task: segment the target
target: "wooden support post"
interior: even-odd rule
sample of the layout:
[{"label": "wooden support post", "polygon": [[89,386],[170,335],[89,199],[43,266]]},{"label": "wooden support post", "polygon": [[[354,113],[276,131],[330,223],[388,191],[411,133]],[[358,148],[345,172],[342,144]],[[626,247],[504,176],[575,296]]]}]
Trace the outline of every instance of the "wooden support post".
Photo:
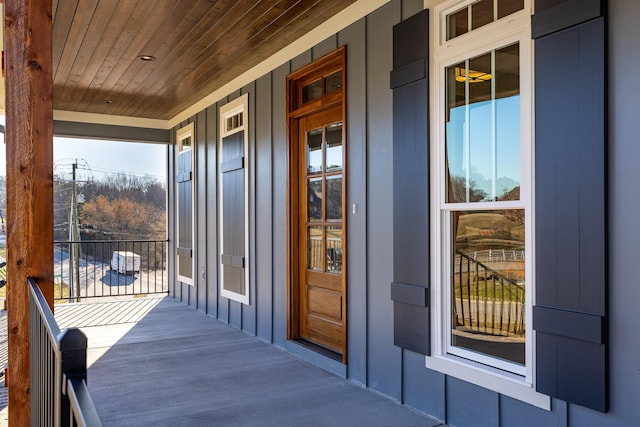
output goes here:
[{"label": "wooden support post", "polygon": [[7,380],[9,389],[9,425],[14,426],[26,426],[30,425],[29,322],[29,295],[26,279],[29,275],[37,280],[50,306],[53,301],[53,199],[52,144],[53,120],[52,93],[52,0],[4,0],[5,10],[6,145],[7,155],[7,266],[8,346],[9,372]]}]

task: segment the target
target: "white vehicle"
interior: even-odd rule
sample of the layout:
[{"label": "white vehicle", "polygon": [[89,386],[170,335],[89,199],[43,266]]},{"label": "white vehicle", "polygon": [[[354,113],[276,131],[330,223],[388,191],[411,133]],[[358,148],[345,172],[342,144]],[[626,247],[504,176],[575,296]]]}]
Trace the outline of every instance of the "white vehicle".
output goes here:
[{"label": "white vehicle", "polygon": [[111,261],[111,268],[116,271],[120,274],[133,274],[140,271],[140,255],[133,252],[125,251],[114,251]]}]

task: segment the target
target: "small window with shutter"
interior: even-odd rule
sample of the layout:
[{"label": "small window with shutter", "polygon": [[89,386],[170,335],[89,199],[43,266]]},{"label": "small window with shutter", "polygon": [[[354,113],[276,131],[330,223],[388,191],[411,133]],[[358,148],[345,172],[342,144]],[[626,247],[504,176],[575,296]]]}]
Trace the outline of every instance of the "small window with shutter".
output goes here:
[{"label": "small window with shutter", "polygon": [[219,145],[219,174],[220,196],[219,204],[220,256],[221,272],[220,285],[221,296],[246,304],[250,304],[249,293],[249,271],[248,248],[249,244],[248,187],[248,170],[247,166],[248,150],[247,118],[248,110],[248,95],[246,94],[220,107],[220,117],[221,129]]}]

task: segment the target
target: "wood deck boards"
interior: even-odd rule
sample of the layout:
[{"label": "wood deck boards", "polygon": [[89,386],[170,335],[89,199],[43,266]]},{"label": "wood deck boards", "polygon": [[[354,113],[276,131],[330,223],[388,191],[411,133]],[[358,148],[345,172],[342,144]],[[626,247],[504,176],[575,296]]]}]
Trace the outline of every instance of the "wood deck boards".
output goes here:
[{"label": "wood deck boards", "polygon": [[[90,364],[88,384],[102,418],[107,426],[328,426],[437,426],[437,422],[395,402],[306,363],[279,349],[168,298],[99,304],[75,304],[56,307],[56,315],[64,325],[81,327],[88,337]],[[101,320],[91,319],[90,312],[96,313]],[[106,318],[115,325],[107,325]],[[75,321],[72,312],[78,315]]]}]

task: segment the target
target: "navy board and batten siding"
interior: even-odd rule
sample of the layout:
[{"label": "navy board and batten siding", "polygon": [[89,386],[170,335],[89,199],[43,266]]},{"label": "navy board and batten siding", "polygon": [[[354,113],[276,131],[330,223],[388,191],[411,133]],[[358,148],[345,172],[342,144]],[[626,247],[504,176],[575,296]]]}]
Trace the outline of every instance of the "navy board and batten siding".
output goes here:
[{"label": "navy board and batten siding", "polygon": [[[184,302],[224,321],[297,354],[351,379],[397,399],[416,402],[413,406],[442,418],[443,410],[432,411],[431,390],[412,385],[411,391],[403,390],[403,376],[410,380],[423,377],[424,360],[404,355],[393,344],[393,308],[388,286],[393,279],[392,220],[392,95],[389,85],[389,72],[392,67],[392,33],[394,25],[422,10],[422,0],[397,0],[389,3],[368,17],[353,24],[243,89],[218,102],[179,126],[174,131],[190,122],[195,122],[196,135],[206,134],[204,143],[198,136],[196,144],[205,144],[205,149],[196,148],[197,200],[196,248],[196,262],[197,279],[194,288],[175,283],[170,293]],[[349,172],[348,187],[348,207],[357,206],[347,219],[350,268],[348,280],[349,337],[348,360],[346,367],[334,361],[323,361],[321,356],[309,354],[286,340],[286,240],[287,184],[286,75],[342,45],[347,45],[348,79],[347,127]],[[218,128],[217,113],[222,105],[246,91],[250,91],[249,122],[254,128],[249,131],[250,193],[250,221],[255,225],[250,229],[249,248],[256,260],[250,264],[251,302],[249,306],[230,301],[219,296],[219,251],[217,240],[220,228],[216,201],[220,199],[219,188]]]},{"label": "navy board and batten siding", "polygon": [[[428,233],[428,194],[408,211],[393,210],[394,204],[416,202],[405,192],[395,190],[408,180],[422,180],[420,188],[428,188],[428,140],[418,137],[428,129],[427,113],[410,128],[395,129],[395,125],[412,117],[401,113],[403,103],[420,101],[401,89],[427,80],[429,55],[424,56],[424,78],[416,77],[418,57],[395,63],[393,45],[395,25],[406,22],[409,27],[421,19],[422,0],[392,0],[376,11],[189,119],[196,127],[196,158],[196,243],[197,280],[194,288],[173,283],[170,294],[191,306],[303,358],[455,426],[578,426],[640,425],[637,396],[640,392],[638,345],[630,336],[617,336],[613,357],[626,365],[611,367],[616,379],[610,382],[610,412],[604,414],[567,401],[565,361],[547,358],[562,371],[548,382],[540,377],[536,380],[556,393],[550,412],[426,368],[424,353],[429,351],[428,336],[397,334],[400,346],[394,345],[394,318],[404,316],[401,305],[410,305],[408,318],[428,330],[428,262],[415,267],[415,258],[400,258],[401,251],[416,248],[430,249],[426,241],[406,241],[395,216],[407,215]],[[325,361],[287,340],[287,170],[286,75],[343,44],[347,49],[347,156],[349,175],[347,182],[348,308],[348,364]],[[220,255],[219,250],[219,107],[244,93],[249,93],[249,207],[250,305],[234,302],[219,296]],[[550,194],[541,194],[542,189],[560,198],[566,212],[575,212],[574,201],[593,203],[581,217],[590,222],[591,235],[583,228],[557,231],[560,241],[543,243],[568,250],[564,233],[576,233],[583,240],[601,238],[603,251],[608,246],[623,252],[605,233],[605,224],[594,214],[606,199],[594,200],[581,184],[603,189],[606,161],[605,138],[587,147],[566,148],[563,153],[536,151],[536,199],[560,209]],[[561,340],[579,340],[583,348],[604,346],[608,339],[606,294],[599,293],[599,306],[564,306],[550,296],[589,295],[588,282],[606,283],[607,267],[593,259],[606,260],[607,253],[595,254],[580,245],[578,261],[569,257],[563,262],[580,264],[574,276],[585,280],[554,291],[537,281],[535,332],[551,343],[550,354],[562,347]],[[593,17],[549,31],[542,22],[544,6],[553,7],[552,2],[540,0],[534,27],[547,34],[536,34],[536,79],[545,80],[544,62],[560,61],[565,69],[575,70],[581,62],[606,55],[603,18]],[[594,100],[606,106],[604,80],[597,81],[601,66],[572,81],[559,87],[551,80],[547,89],[536,81],[536,102],[548,102],[543,91],[572,91],[571,106],[550,118],[549,125],[536,124],[536,146],[545,147],[540,135],[552,138],[574,131],[583,136],[606,135],[606,128],[580,131],[585,124],[598,127],[607,111],[587,111]],[[566,168],[577,168],[573,175],[564,173],[552,187],[549,176],[539,176],[551,166],[544,161],[566,162]],[[615,291],[616,306],[634,308],[639,302],[638,290]],[[568,337],[572,320],[598,317],[584,336]],[[640,172],[621,151],[617,160],[626,164],[626,171],[616,170],[618,183],[630,175],[640,181]],[[622,276],[610,287],[635,283],[637,276],[627,263],[612,275]],[[536,275],[558,272],[551,280],[557,283],[566,273],[546,264],[545,254],[535,254],[543,258]],[[620,193],[616,212],[609,213],[634,226],[632,210],[626,210]],[[555,314],[572,317],[561,331],[549,326]],[[578,160],[595,161],[596,182]],[[538,246],[553,234],[543,227],[535,234]],[[629,244],[621,259],[640,255],[640,249]],[[629,23],[625,29],[616,29],[620,38],[625,31],[638,34],[635,24]],[[595,92],[579,90],[579,84],[601,84]],[[625,122],[628,138],[636,138],[629,127],[638,126],[639,120]],[[554,215],[561,221],[561,212],[541,212],[537,203],[535,216]],[[622,324],[623,313],[614,313],[611,319],[618,319],[612,336]],[[171,176],[175,176],[175,152],[170,152]],[[575,49],[566,45],[588,43],[593,49]],[[620,88],[626,103],[639,101]],[[401,171],[403,161],[414,162],[412,170]],[[567,188],[579,185],[580,200]],[[612,3],[636,6],[632,0],[617,0]],[[415,105],[419,112],[430,107],[424,102]],[[175,217],[175,207],[170,203],[169,222]],[[566,158],[574,149],[583,157]],[[170,202],[175,202],[170,194],[176,183],[169,181]],[[564,6],[591,3],[566,1]],[[414,141],[404,147],[398,139]],[[560,127],[551,133],[553,120]],[[598,377],[606,381],[606,368]],[[545,112],[535,111],[544,120]],[[560,116],[573,123],[559,121]],[[618,12],[619,21],[626,14]]]}]

